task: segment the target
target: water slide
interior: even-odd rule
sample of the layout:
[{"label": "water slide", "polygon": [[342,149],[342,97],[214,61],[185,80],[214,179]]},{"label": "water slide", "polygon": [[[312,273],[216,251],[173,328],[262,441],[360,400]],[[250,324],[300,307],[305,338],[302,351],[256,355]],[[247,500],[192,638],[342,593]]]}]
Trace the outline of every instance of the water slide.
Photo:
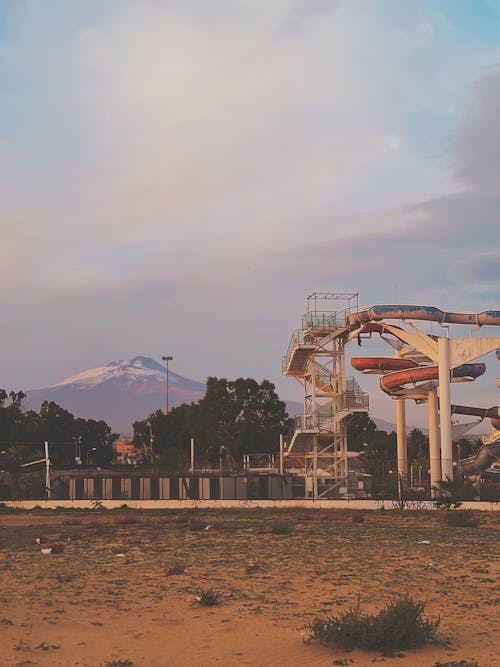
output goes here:
[{"label": "water slide", "polygon": [[[435,384],[439,374],[437,366],[421,366],[411,359],[374,357],[353,357],[350,364],[358,371],[370,373],[381,373],[380,386],[384,392],[394,397],[402,396],[408,391],[413,399],[424,395],[429,386],[429,382]],[[461,470],[466,473],[471,474],[479,473],[489,467],[500,455],[500,433],[499,441],[482,445],[475,455],[460,462]],[[489,418],[493,427],[500,430],[500,407],[480,408],[471,406],[451,405],[452,414],[476,416],[482,419]],[[472,380],[485,373],[486,368],[485,364],[465,364],[453,369],[453,379],[468,379]],[[405,385],[412,385],[411,389],[406,390]]]},{"label": "water slide", "polygon": [[481,326],[487,325],[500,326],[500,310],[488,310],[477,313],[463,313],[445,312],[438,308],[429,306],[401,305],[377,305],[368,309],[350,314],[347,319],[349,326],[353,327],[360,324],[379,321],[387,319],[412,320],[419,320],[435,322],[442,324],[461,324]]},{"label": "water slide", "polygon": [[483,444],[473,456],[460,460],[460,471],[467,474],[479,474],[491,466],[493,462],[500,458],[500,438],[498,441],[488,444]]}]

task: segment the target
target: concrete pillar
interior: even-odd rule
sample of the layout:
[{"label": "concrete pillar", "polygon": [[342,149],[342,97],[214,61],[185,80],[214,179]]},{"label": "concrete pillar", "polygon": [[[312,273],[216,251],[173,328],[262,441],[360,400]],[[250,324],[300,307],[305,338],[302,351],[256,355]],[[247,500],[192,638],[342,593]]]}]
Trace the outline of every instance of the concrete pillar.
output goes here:
[{"label": "concrete pillar", "polygon": [[406,429],[405,406],[405,399],[396,399],[396,416],[397,438],[397,462],[398,476],[400,480],[406,480],[407,476],[407,442]]},{"label": "concrete pillar", "polygon": [[444,337],[438,337],[438,344],[439,384],[439,392],[440,404],[439,408],[440,418],[441,458],[441,464],[442,478],[453,478],[452,445],[451,416],[450,379],[450,352],[449,339]]},{"label": "concrete pillar", "polygon": [[428,395],[428,417],[429,439],[430,461],[431,495],[434,496],[433,488],[441,479],[440,441],[439,438],[438,415],[438,408],[437,389],[432,389]]},{"label": "concrete pillar", "polygon": [[313,499],[318,499],[318,447],[317,436],[314,436],[313,441],[314,441],[313,448]]}]

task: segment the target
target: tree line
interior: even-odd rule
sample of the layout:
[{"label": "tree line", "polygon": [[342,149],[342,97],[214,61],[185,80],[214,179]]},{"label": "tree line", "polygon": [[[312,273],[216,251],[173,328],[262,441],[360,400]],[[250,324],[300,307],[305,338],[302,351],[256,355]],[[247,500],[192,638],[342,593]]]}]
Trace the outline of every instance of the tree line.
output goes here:
[{"label": "tree line", "polygon": [[0,388],[0,469],[13,470],[21,465],[44,457],[44,442],[49,441],[51,463],[55,467],[73,464],[78,456],[84,463],[88,460],[93,463],[104,466],[114,458],[113,442],[119,437],[105,421],[79,418],[52,401],[44,401],[38,411],[24,409],[23,402],[27,395],[22,391],[7,391]]}]

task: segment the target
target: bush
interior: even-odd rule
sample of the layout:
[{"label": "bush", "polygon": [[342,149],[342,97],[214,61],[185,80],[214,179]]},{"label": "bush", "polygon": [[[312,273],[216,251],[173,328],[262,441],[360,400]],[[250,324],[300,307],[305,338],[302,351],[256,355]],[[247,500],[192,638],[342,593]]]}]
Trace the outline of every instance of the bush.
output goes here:
[{"label": "bush", "polygon": [[324,645],[350,650],[357,648],[368,650],[378,650],[389,655],[393,654],[396,650],[416,647],[432,640],[439,625],[439,618],[432,620],[424,619],[422,615],[425,604],[413,600],[408,595],[394,602],[387,605],[376,615],[369,615],[361,612],[359,605],[335,616],[324,619],[315,619],[310,627],[313,639],[317,639]]},{"label": "bush", "polygon": [[214,606],[219,604],[220,602],[219,594],[213,589],[207,589],[199,591],[199,592],[195,599],[200,604],[204,606]]},{"label": "bush", "polygon": [[458,661],[451,661],[443,663],[438,661],[431,667],[479,667],[479,664],[474,660],[471,661],[467,660],[462,660]]},{"label": "bush", "polygon": [[203,521],[199,519],[191,519],[189,523],[189,527],[191,531],[195,531],[196,532],[205,530],[207,526],[206,522]]},{"label": "bush", "polygon": [[457,527],[477,527],[479,524],[479,519],[475,518],[471,510],[456,510],[451,512],[447,512],[444,518],[445,523],[450,526]]},{"label": "bush", "polygon": [[271,527],[271,533],[278,535],[289,535],[292,531],[292,526],[290,522],[285,520],[275,520]]},{"label": "bush", "polygon": [[174,563],[174,564],[167,568],[166,572],[165,573],[167,577],[172,576],[179,575],[184,573],[186,569],[186,566],[179,563]]},{"label": "bush", "polygon": [[454,478],[447,477],[443,480],[439,482],[433,487],[436,494],[435,503],[438,508],[449,510],[452,508],[457,508],[461,506],[463,501],[469,501],[474,500],[477,492],[473,483],[466,475],[461,475]]}]

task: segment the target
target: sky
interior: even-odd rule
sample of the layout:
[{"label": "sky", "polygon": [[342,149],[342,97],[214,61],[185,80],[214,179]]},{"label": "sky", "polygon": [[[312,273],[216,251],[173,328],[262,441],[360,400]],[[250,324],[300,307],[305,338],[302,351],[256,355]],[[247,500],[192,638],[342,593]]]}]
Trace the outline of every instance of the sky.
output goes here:
[{"label": "sky", "polygon": [[[84,369],[140,354],[157,358],[171,353],[173,371],[191,378],[250,376],[274,381],[282,398],[300,398],[299,385],[281,375],[281,360],[311,292],[359,292],[360,306],[395,302],[436,305],[444,310],[479,311],[500,306],[500,0],[91,0],[69,3],[64,0],[0,0],[0,263],[2,328],[0,349],[1,387],[23,389],[47,386]],[[476,388],[477,401],[499,401],[494,356],[487,383]],[[392,417],[394,407],[373,388],[372,404],[377,417]],[[492,327],[486,335],[500,335],[500,330]]]}]

